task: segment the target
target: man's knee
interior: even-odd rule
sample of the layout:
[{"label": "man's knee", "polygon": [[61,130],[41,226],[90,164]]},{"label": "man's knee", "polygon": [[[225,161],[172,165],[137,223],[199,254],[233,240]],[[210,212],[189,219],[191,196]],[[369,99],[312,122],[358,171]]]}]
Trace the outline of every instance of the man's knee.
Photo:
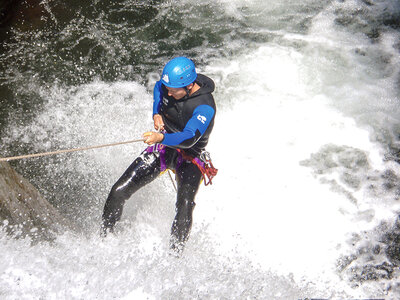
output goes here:
[{"label": "man's knee", "polygon": [[185,214],[189,213],[191,214],[196,204],[195,203],[193,199],[187,198],[182,198],[184,199],[179,199],[176,204],[176,208],[178,213],[180,212]]}]

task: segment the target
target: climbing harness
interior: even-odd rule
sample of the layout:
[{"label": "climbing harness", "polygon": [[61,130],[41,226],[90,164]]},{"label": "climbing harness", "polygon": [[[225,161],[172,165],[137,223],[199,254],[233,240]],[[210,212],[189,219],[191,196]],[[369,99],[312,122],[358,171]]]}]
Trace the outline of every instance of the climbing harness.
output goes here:
[{"label": "climbing harness", "polygon": [[189,161],[196,165],[198,167],[202,174],[205,186],[212,184],[212,179],[217,175],[218,169],[215,168],[212,163],[210,153],[204,150],[200,153],[200,158],[191,156],[180,149],[176,149],[181,155],[184,160]]},{"label": "climbing harness", "polygon": [[[158,156],[159,156],[160,160],[160,165],[161,175],[166,172],[167,172],[172,183],[175,191],[177,192],[177,189],[176,184],[171,174],[171,170],[167,168],[166,162],[165,159],[165,146],[161,144],[157,143],[156,142],[153,146],[149,146],[145,151],[149,153],[153,153]],[[157,132],[160,132],[160,130],[157,130]]]},{"label": "climbing harness", "polygon": [[[186,153],[181,149],[175,149],[179,154],[177,165],[177,169],[184,161],[188,161],[196,165],[201,172],[205,186],[212,184],[212,180],[217,174],[218,170],[213,166],[211,158],[210,153],[204,150],[199,157],[195,157]],[[160,144],[156,144],[152,146],[149,146],[145,151],[149,153],[154,153],[159,156],[160,160],[160,166],[161,174],[171,171],[168,168],[166,164],[165,157],[166,146]],[[170,178],[172,179],[171,173],[169,173]],[[175,182],[173,182],[175,189]]]}]

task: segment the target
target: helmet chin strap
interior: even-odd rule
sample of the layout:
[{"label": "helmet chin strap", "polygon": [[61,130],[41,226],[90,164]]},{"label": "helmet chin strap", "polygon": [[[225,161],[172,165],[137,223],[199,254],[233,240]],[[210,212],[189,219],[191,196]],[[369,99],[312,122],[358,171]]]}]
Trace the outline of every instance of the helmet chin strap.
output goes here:
[{"label": "helmet chin strap", "polygon": [[186,97],[189,97],[190,95],[190,91],[187,87],[186,85],[185,89],[186,93]]},{"label": "helmet chin strap", "polygon": [[190,88],[189,90],[187,86],[184,87],[184,88],[186,92],[186,94],[185,98],[188,98],[190,95],[190,91],[193,89],[194,85],[193,83],[191,90]]}]

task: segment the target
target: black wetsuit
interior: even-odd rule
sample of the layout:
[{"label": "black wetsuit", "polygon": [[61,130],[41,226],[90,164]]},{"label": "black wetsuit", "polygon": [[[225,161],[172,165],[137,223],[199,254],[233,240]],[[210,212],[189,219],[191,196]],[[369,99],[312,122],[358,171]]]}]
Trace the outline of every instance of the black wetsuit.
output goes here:
[{"label": "black wetsuit", "polygon": [[154,91],[154,106],[153,113],[159,113],[163,118],[166,132],[162,144],[166,146],[163,153],[145,150],[128,168],[118,181],[113,186],[104,206],[102,232],[112,231],[115,224],[121,217],[125,201],[130,198],[133,193],[156,178],[162,172],[165,167],[176,171],[177,189],[176,215],[172,225],[171,234],[171,247],[178,250],[183,247],[184,242],[188,239],[192,223],[192,214],[195,204],[194,199],[199,187],[202,178],[202,174],[198,167],[190,161],[183,160],[176,148],[183,150],[188,154],[194,157],[198,157],[207,144],[213,127],[216,108],[212,93],[214,89],[213,80],[199,73],[195,82],[201,87],[196,92],[179,100],[170,97],[161,82],[157,82]]}]

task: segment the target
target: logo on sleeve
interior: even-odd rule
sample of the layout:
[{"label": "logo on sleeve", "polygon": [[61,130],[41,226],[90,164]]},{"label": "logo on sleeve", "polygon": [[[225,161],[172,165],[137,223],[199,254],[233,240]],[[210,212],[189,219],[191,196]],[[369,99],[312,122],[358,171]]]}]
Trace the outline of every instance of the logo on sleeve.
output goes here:
[{"label": "logo on sleeve", "polygon": [[197,117],[198,120],[204,124],[205,124],[206,120],[207,121],[206,117],[199,114]]}]

